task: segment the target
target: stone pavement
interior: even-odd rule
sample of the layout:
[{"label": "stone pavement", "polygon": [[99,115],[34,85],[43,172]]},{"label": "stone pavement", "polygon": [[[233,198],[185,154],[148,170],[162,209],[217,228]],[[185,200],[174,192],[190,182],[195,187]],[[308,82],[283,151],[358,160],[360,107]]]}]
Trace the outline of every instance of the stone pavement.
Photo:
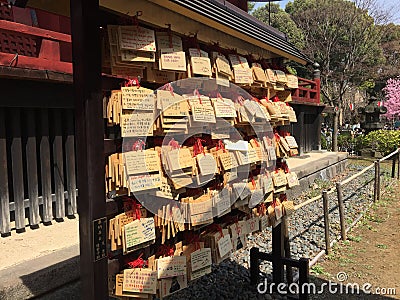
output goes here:
[{"label": "stone pavement", "polygon": [[26,232],[18,234],[13,230],[11,237],[0,238],[1,251],[0,260],[0,299],[25,299],[42,294],[59,287],[68,282],[79,280],[79,231],[78,233],[79,222],[78,218],[72,219],[65,218],[64,222],[53,222],[53,225],[47,226],[41,225],[39,229],[32,230],[27,226]]},{"label": "stone pavement", "polygon": [[[74,219],[65,218],[64,222],[55,222],[50,226],[41,225],[39,229],[32,230],[28,227],[25,233],[17,234],[14,230],[9,238],[0,238],[1,251],[0,260],[0,299],[26,299],[41,296],[37,299],[79,299],[79,236],[78,232],[79,222],[78,218]],[[309,186],[316,178],[325,179],[333,177],[337,173],[344,169],[347,154],[320,151],[308,153],[302,157],[288,158],[288,167],[299,175],[301,186],[294,190],[294,194]]]}]

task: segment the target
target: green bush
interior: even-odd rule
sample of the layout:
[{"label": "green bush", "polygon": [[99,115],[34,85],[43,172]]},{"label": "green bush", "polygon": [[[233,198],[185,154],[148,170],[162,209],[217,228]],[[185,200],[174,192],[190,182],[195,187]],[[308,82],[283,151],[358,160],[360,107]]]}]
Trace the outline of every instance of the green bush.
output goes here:
[{"label": "green bush", "polygon": [[385,155],[390,153],[397,149],[400,145],[400,130],[377,130],[369,133],[365,136],[365,142],[364,140],[365,145],[370,147],[374,150],[385,154]]},{"label": "green bush", "polygon": [[328,145],[327,140],[324,134],[321,134],[321,149],[328,149]]},{"label": "green bush", "polygon": [[354,138],[354,149],[357,153],[363,149],[369,146],[364,135],[359,135]]},{"label": "green bush", "polygon": [[338,135],[338,145],[339,149],[344,150],[350,149],[351,147],[352,141],[353,139],[350,133],[351,132],[342,132],[342,133]]}]

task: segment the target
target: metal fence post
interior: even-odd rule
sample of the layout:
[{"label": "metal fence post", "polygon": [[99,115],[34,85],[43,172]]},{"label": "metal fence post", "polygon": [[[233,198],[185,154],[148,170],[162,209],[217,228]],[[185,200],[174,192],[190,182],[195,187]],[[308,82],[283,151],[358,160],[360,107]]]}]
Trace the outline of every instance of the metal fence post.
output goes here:
[{"label": "metal fence post", "polygon": [[328,196],[327,192],[328,191],[324,190],[322,195],[323,199],[323,207],[324,219],[325,239],[325,250],[326,254],[329,254],[331,250],[330,247],[330,243],[329,216]]},{"label": "metal fence post", "polygon": [[344,211],[343,199],[342,186],[340,182],[337,182],[336,185],[338,202],[339,210],[340,223],[341,231],[341,236],[342,240],[346,240],[345,220]]}]

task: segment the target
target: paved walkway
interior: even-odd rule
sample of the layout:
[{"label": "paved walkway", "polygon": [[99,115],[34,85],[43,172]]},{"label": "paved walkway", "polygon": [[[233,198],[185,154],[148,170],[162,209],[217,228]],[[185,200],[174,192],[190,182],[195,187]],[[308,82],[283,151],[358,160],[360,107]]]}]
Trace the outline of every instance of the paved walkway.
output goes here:
[{"label": "paved walkway", "polygon": [[28,226],[25,233],[18,234],[13,230],[11,237],[0,238],[1,255],[0,256],[0,270],[6,269],[21,263],[35,259],[39,257],[47,255],[68,247],[79,244],[79,218],[71,219],[65,218],[65,222],[53,222],[53,225],[45,226],[41,225],[39,229],[32,230]]}]

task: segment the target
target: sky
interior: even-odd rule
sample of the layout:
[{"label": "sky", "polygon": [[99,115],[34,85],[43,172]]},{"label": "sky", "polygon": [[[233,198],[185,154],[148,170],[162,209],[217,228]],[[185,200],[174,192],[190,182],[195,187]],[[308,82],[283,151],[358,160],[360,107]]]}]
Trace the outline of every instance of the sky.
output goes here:
[{"label": "sky", "polygon": [[[398,0],[376,0],[378,5],[382,5],[382,7],[387,9],[392,8],[391,11],[394,15],[393,16],[393,23],[400,24],[400,1]],[[284,1],[280,1],[276,2],[279,3],[282,8],[284,9],[286,5],[291,0],[282,0]],[[258,2],[260,3],[256,3],[255,8],[257,8],[266,4],[268,3],[266,2]]]}]

